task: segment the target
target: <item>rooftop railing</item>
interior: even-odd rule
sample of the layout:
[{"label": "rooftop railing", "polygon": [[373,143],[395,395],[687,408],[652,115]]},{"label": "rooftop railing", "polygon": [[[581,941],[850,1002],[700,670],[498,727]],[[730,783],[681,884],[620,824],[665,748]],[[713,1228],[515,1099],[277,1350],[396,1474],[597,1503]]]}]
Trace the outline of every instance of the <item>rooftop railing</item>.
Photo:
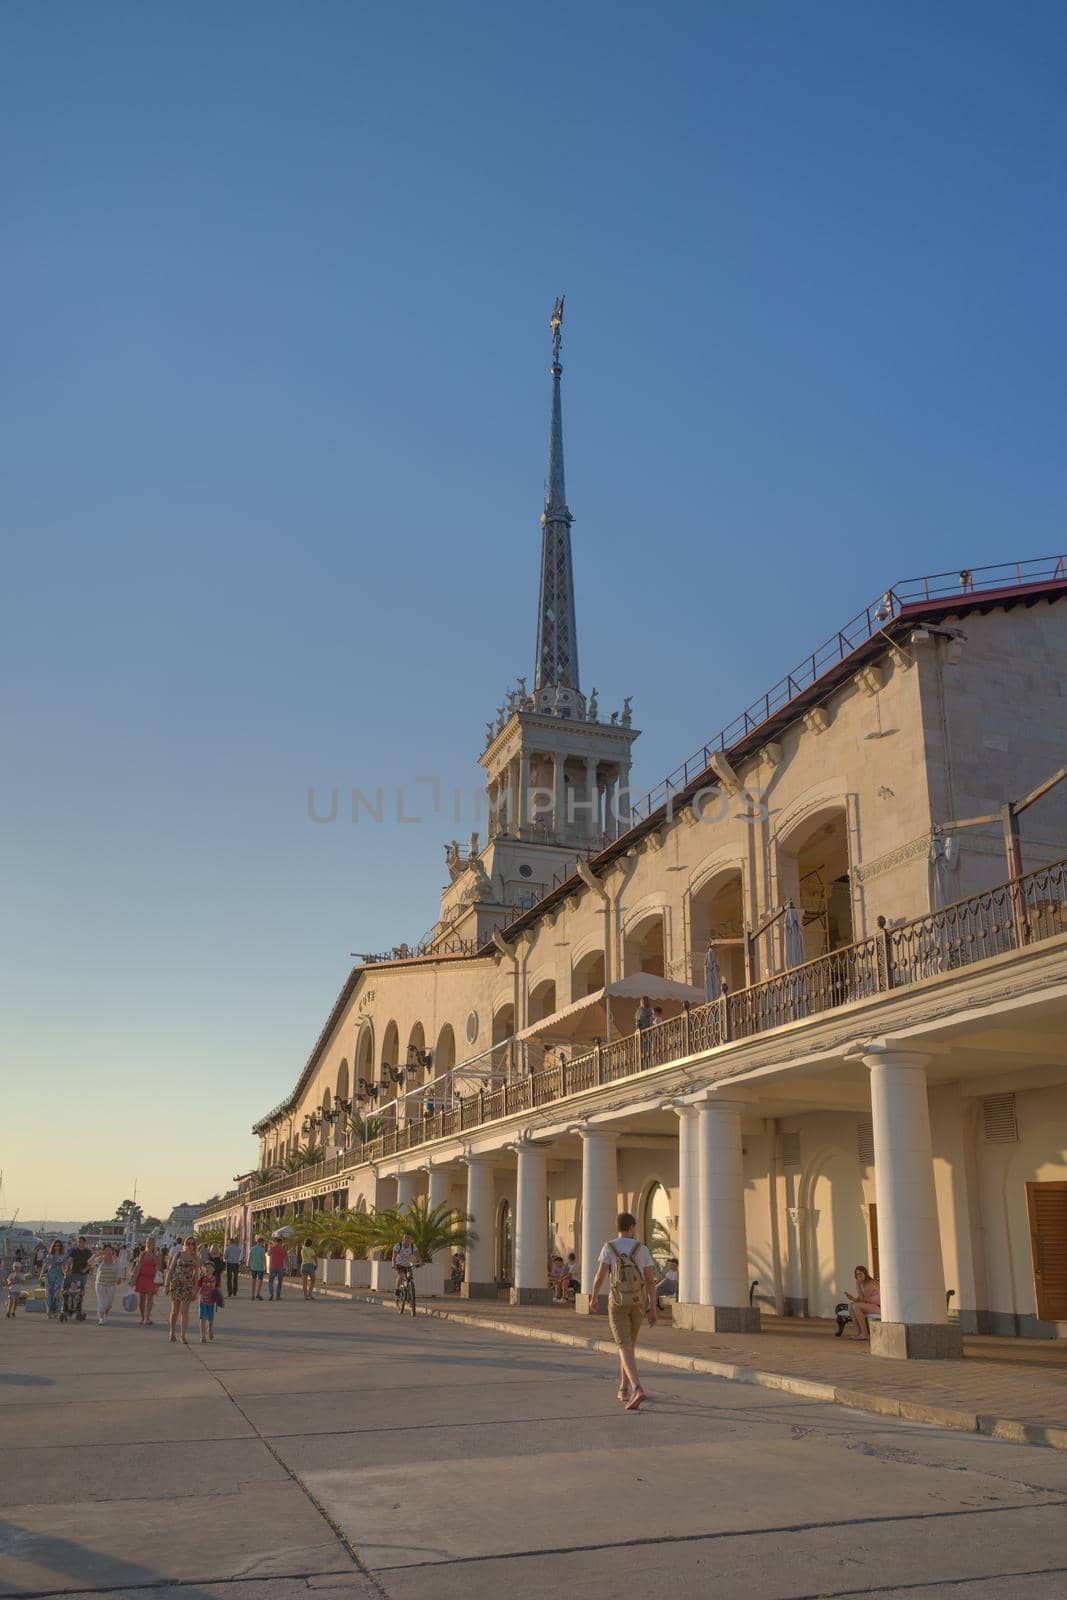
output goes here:
[{"label": "rooftop railing", "polygon": [[631,810],[633,824],[645,819],[708,769],[711,754],[728,752],[738,742],[766,722],[883,629],[911,605],[959,596],[964,604],[976,593],[998,591],[1067,579],[1067,556],[1060,555],[898,580],[823,643],[636,802]]},{"label": "rooftop railing", "polygon": [[[660,1024],[556,1060],[516,1082],[489,1085],[353,1147],[297,1174],[281,1174],[249,1192],[253,1204],[301,1187],[339,1178],[357,1166],[464,1133],[515,1114],[527,1114],[605,1085],[729,1045],[882,994],[964,969],[987,958],[1018,951],[1067,932],[1067,860],[1062,860],[925,915],[890,927],[882,918],[875,934],[776,974],[762,982],[690,1008]],[[228,1210],[239,1196],[233,1190],[198,1221]]]}]

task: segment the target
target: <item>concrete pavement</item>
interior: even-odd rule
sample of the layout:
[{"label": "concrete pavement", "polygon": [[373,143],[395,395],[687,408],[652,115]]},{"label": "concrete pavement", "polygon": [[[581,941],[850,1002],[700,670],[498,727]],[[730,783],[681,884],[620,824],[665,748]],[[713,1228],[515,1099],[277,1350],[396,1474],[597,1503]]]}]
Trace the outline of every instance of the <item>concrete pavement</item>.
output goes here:
[{"label": "concrete pavement", "polygon": [[283,1600],[314,1590],[342,1591],[346,1600],[497,1600],[531,1600],[578,1587],[592,1600],[649,1590],[691,1600],[815,1600],[815,1596],[968,1600],[1058,1600],[1067,1590],[1067,1455],[965,1435],[688,1372],[649,1368],[650,1404],[637,1416],[620,1412],[612,1367],[603,1356],[432,1318],[400,1319],[392,1309],[290,1295],[279,1304],[234,1301],[221,1313],[214,1345],[170,1346],[163,1326],[143,1330],[121,1313],[106,1327],[52,1324],[23,1314],[0,1335],[0,1595],[107,1594],[189,1600]]}]

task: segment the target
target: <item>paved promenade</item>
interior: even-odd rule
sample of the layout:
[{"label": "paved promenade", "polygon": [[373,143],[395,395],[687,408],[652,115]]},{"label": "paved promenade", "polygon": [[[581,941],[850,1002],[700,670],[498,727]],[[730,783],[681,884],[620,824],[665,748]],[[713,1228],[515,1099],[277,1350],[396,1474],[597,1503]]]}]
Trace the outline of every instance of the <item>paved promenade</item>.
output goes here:
[{"label": "paved promenade", "polygon": [[575,1592],[590,1600],[663,1593],[675,1600],[845,1600],[1061,1600],[1067,1589],[1067,1454],[932,1427],[687,1371],[648,1368],[649,1405],[637,1416],[619,1411],[612,1368],[600,1354],[428,1317],[399,1319],[393,1310],[331,1298],[307,1304],[291,1291],[280,1305],[237,1300],[222,1312],[214,1345],[170,1346],[164,1326],[144,1330],[120,1313],[109,1327],[60,1325],[23,1314],[0,1335],[0,1595],[124,1595],[139,1600],[286,1600],[320,1590],[351,1600],[527,1600]]},{"label": "paved promenade", "polygon": [[[965,1338],[966,1359],[959,1362],[897,1362],[872,1357],[868,1346],[834,1334],[832,1325],[816,1321],[764,1319],[764,1331],[756,1336],[689,1333],[672,1329],[668,1313],[655,1328],[642,1334],[643,1348],[665,1364],[693,1364],[738,1381],[776,1383],[787,1390],[864,1409],[1067,1450],[1067,1346],[1058,1342],[985,1337]],[[605,1318],[578,1318],[569,1307],[515,1308],[505,1302],[467,1301],[448,1296],[425,1304],[454,1318],[584,1345],[607,1340]]]}]

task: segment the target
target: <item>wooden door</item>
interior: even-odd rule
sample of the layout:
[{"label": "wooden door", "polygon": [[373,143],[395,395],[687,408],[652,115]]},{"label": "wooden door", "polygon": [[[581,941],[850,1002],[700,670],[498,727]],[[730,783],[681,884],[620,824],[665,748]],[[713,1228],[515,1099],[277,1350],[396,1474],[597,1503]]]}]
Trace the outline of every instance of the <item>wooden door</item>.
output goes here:
[{"label": "wooden door", "polygon": [[1067,1321],[1067,1182],[1035,1182],[1026,1184],[1038,1318],[1050,1321]]}]

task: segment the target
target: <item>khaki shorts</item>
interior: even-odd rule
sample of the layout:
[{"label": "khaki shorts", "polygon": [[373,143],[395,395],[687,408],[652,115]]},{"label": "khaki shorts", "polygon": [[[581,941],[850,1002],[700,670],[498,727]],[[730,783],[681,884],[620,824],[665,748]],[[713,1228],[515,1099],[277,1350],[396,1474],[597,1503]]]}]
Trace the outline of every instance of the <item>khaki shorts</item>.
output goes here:
[{"label": "khaki shorts", "polygon": [[608,1305],[608,1320],[610,1329],[617,1346],[632,1346],[636,1344],[640,1330],[646,1314],[644,1308],[639,1306],[627,1307],[618,1307],[609,1298]]}]

